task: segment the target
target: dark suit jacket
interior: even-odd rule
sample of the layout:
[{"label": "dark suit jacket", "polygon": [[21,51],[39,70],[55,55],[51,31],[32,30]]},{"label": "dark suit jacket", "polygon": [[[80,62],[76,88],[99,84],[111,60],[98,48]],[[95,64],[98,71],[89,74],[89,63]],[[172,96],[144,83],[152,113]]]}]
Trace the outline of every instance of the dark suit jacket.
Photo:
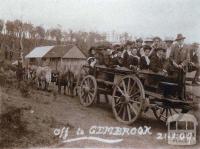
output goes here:
[{"label": "dark suit jacket", "polygon": [[161,70],[165,69],[164,65],[165,67],[165,62],[164,58],[160,58],[156,55],[158,54],[156,54],[152,56],[150,60],[150,64],[149,68],[153,71],[157,73],[158,72],[163,71]]},{"label": "dark suit jacket", "polygon": [[128,67],[129,66],[129,62],[128,61],[129,55],[127,51],[126,50],[123,56],[123,66]]},{"label": "dark suit jacket", "polygon": [[139,66],[139,59],[138,58],[131,55],[128,56],[128,60],[127,63],[129,68],[131,66],[129,65],[138,66]]},{"label": "dark suit jacket", "polygon": [[144,56],[142,56],[140,60],[140,69],[149,69],[149,65],[148,65]]},{"label": "dark suit jacket", "polygon": [[184,44],[183,47],[179,47],[179,46],[178,44],[174,44],[172,47],[171,53],[170,56],[170,60],[175,62],[179,65],[186,66],[189,61],[190,61],[190,57],[189,48],[188,46]]}]

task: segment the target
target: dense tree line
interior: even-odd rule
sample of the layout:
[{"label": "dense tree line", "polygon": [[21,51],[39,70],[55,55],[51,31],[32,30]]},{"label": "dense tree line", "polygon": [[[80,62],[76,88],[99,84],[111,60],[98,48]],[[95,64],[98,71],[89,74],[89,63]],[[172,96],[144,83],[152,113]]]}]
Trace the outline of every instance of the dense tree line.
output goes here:
[{"label": "dense tree line", "polygon": [[7,58],[13,59],[13,55],[19,55],[20,52],[27,53],[33,48],[37,46],[46,45],[65,44],[70,43],[76,44],[78,46],[86,52],[90,47],[95,45],[98,43],[103,43],[107,42],[106,39],[106,33],[102,33],[102,34],[95,32],[74,31],[70,29],[67,31],[61,29],[61,27],[57,27],[46,29],[44,27],[40,26],[34,26],[32,23],[28,22],[22,22],[22,21],[17,19],[13,21],[7,20],[8,21],[0,20],[0,44],[1,52],[3,51],[5,55],[6,59]]}]

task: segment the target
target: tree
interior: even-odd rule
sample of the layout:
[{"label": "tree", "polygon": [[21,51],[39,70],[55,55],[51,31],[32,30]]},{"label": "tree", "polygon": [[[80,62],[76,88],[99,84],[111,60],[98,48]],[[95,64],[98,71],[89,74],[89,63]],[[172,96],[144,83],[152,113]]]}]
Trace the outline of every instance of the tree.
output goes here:
[{"label": "tree", "polygon": [[57,44],[60,44],[61,43],[62,33],[60,29],[58,28],[53,28],[51,29],[50,30],[50,35],[52,39],[56,39]]},{"label": "tree", "polygon": [[49,29],[47,29],[45,33],[45,39],[50,40],[48,39],[52,36],[50,34],[51,30]]},{"label": "tree", "polygon": [[70,43],[72,43],[74,38],[74,32],[70,29],[69,31]]},{"label": "tree", "polygon": [[69,41],[69,33],[67,31],[63,31],[62,34],[63,38],[65,42]]},{"label": "tree", "polygon": [[41,26],[37,26],[36,29],[36,35],[38,39],[44,39],[45,37],[45,29]]},{"label": "tree", "polygon": [[4,21],[2,20],[0,20],[0,35],[2,33],[4,26]]},{"label": "tree", "polygon": [[14,28],[15,36],[21,38],[23,33],[23,25],[22,21],[18,20],[16,20],[12,23],[14,24]]},{"label": "tree", "polygon": [[33,27],[29,30],[31,38],[32,39],[36,39],[36,35],[37,33],[36,28],[32,26]]},{"label": "tree", "polygon": [[31,32],[33,28],[33,25],[30,23],[25,22],[24,24],[23,22],[23,31],[25,36],[23,37],[25,38],[29,38],[30,40],[31,36]]},{"label": "tree", "polygon": [[7,21],[6,24],[6,30],[7,34],[11,36],[14,35],[15,27],[13,22],[11,21]]}]

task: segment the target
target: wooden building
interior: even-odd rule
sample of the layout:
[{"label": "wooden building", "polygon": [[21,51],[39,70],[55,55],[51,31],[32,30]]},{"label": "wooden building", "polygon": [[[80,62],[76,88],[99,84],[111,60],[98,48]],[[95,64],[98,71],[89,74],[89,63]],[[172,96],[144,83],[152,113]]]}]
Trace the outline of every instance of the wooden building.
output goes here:
[{"label": "wooden building", "polygon": [[49,66],[53,69],[61,71],[65,71],[69,69],[76,73],[78,73],[78,71],[82,65],[86,63],[86,57],[84,53],[76,46],[71,44],[67,45],[65,45],[49,46],[37,47],[33,49],[30,53],[25,56],[25,57],[28,61],[28,63],[32,65]]}]

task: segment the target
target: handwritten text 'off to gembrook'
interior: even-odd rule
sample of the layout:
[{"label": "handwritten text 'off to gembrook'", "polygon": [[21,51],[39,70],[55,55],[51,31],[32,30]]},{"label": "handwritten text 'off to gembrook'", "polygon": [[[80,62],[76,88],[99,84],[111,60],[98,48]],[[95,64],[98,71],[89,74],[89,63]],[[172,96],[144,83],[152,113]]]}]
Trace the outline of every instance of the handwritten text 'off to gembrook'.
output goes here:
[{"label": "handwritten text 'off to gembrook'", "polygon": [[77,138],[68,139],[69,133],[70,128],[68,127],[58,128],[54,129],[54,135],[59,136],[59,138],[63,140],[63,142],[69,142],[83,140],[94,140],[103,142],[108,143],[115,143],[123,141],[123,139],[104,139],[99,137],[102,136],[124,136],[131,136],[140,135],[138,136],[145,135],[152,135],[151,128],[152,127],[146,126],[141,126],[137,128],[135,127],[130,128],[124,127],[116,127],[100,126],[96,126],[94,125],[93,127],[92,125],[86,133],[84,129],[78,128],[75,133],[76,133]]}]

